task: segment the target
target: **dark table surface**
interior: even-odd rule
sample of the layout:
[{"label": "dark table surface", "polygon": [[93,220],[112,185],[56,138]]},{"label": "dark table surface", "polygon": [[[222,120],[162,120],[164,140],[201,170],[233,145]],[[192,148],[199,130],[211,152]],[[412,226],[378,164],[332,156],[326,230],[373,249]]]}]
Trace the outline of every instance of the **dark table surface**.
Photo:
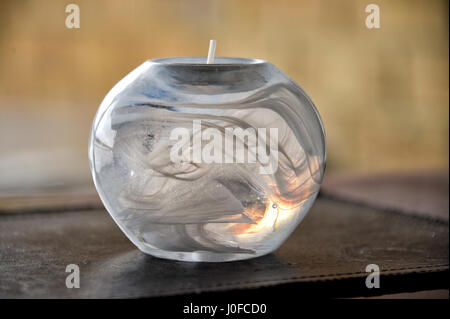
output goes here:
[{"label": "dark table surface", "polygon": [[[44,190],[33,195],[9,196],[0,197],[0,298],[100,298],[157,297],[203,293],[215,293],[235,291],[277,290],[290,291],[300,295],[312,295],[336,297],[355,297],[443,289],[448,289],[448,173],[419,174],[353,177],[330,177],[325,181],[320,196],[304,220],[287,241],[274,253],[251,260],[223,263],[189,263],[160,259],[141,253],[122,233],[102,206],[92,187],[71,187],[55,190]],[[80,289],[67,289],[65,284],[67,264],[77,264],[80,268],[81,280]],[[365,284],[368,264],[377,264],[381,272],[381,289],[368,289]]]}]

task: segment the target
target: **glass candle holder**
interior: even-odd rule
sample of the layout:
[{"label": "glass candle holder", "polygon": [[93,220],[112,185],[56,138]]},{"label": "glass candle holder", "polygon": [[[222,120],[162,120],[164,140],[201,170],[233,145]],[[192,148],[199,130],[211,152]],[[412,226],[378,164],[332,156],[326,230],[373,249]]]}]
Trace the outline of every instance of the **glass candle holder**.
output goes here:
[{"label": "glass candle holder", "polygon": [[283,72],[267,61],[241,58],[216,58],[214,64],[206,64],[206,58],[166,58],[146,61],[115,85],[102,102],[94,120],[89,141],[89,159],[94,182],[101,199],[109,213],[128,238],[143,252],[159,257],[178,260],[219,262],[252,258],[270,253],[280,246],[304,218],[317,196],[325,168],[326,151],[324,131],[318,112],[305,92]]}]

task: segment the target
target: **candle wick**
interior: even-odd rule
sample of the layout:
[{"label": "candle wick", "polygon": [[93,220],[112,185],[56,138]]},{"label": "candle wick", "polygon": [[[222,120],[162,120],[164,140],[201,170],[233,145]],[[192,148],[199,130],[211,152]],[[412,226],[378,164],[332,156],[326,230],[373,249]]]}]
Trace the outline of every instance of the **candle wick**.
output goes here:
[{"label": "candle wick", "polygon": [[213,64],[214,62],[214,58],[216,46],[216,40],[210,40],[209,50],[207,60],[207,64]]}]

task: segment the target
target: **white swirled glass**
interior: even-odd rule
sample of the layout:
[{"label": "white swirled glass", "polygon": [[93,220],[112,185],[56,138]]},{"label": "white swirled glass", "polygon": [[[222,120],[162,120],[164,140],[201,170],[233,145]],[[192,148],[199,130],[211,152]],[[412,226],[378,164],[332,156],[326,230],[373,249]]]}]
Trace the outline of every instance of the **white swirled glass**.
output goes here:
[{"label": "white swirled glass", "polygon": [[206,64],[206,58],[193,58],[185,57],[148,60],[118,82],[106,96],[100,106],[93,123],[89,144],[89,159],[95,186],[106,208],[123,232],[141,251],[158,257],[187,261],[205,261],[216,262],[247,259],[270,253],[279,247],[303,219],[315,200],[323,177],[326,155],[324,130],[317,110],[305,92],[283,72],[267,61],[241,58],[216,58],[214,64]]}]

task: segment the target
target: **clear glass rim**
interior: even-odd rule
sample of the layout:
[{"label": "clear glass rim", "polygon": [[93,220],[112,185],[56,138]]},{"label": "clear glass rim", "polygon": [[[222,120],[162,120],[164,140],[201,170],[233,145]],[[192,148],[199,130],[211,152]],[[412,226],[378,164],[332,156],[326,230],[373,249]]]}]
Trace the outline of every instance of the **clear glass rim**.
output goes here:
[{"label": "clear glass rim", "polygon": [[148,60],[148,61],[159,65],[172,66],[170,65],[191,66],[203,66],[207,67],[214,66],[240,66],[259,65],[268,63],[267,61],[260,59],[249,58],[231,57],[215,57],[214,63],[208,64],[206,63],[207,57],[167,57],[165,58],[160,58]]}]

